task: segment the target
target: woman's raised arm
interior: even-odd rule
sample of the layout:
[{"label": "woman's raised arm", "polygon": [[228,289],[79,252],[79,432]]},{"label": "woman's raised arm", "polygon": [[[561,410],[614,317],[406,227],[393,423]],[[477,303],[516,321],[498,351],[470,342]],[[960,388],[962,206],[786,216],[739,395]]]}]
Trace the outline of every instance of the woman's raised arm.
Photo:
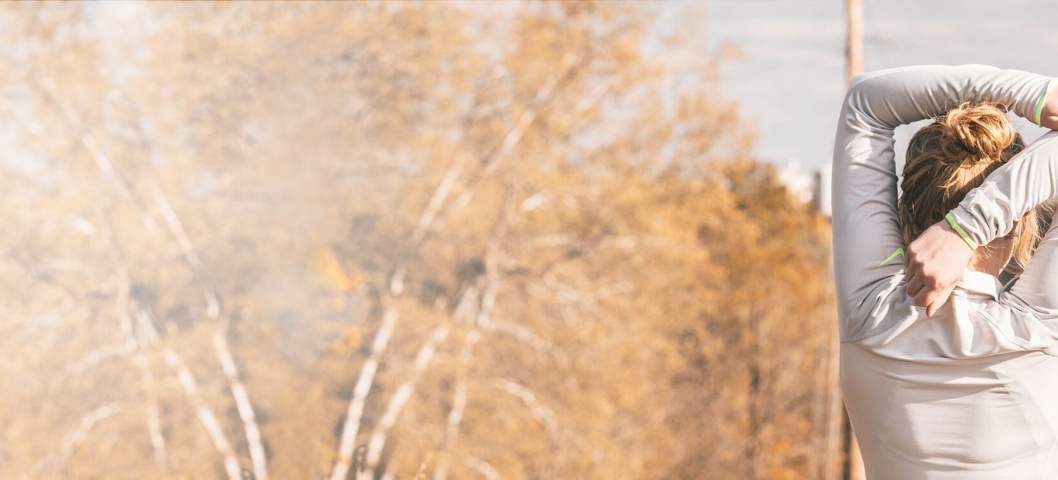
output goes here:
[{"label": "woman's raised arm", "polygon": [[877,71],[856,77],[846,96],[838,123],[833,161],[833,229],[841,336],[844,342],[861,338],[874,331],[879,318],[871,318],[877,304],[894,290],[888,287],[894,276],[903,271],[903,264],[883,261],[904,247],[900,234],[896,207],[897,183],[893,145],[893,131],[898,126],[941,115],[964,101],[992,101],[1002,103],[1019,115],[1035,120],[1040,100],[1048,89],[1049,78],[1015,70],[1004,70],[982,65],[961,66],[916,66]]},{"label": "woman's raised arm", "polygon": [[[970,257],[970,250],[964,246],[968,244],[984,245],[1008,233],[1016,220],[1045,201],[1058,197],[1058,133],[1052,132],[1038,140],[1009,162],[992,173],[981,186],[971,191],[950,214],[970,241],[965,241],[957,236],[942,222],[929,228],[908,247],[908,274],[921,278],[925,287],[916,296],[915,303],[933,309],[945,302]],[[1058,273],[1058,249],[1049,244],[1058,242],[1058,231],[1052,229],[1014,290],[1033,304],[1058,308],[1058,282],[1041,280],[1046,276],[1055,277]],[[1058,81],[1054,81],[1038,101],[1033,120],[1043,127],[1058,131]],[[1055,284],[1048,290],[1048,284]]]}]

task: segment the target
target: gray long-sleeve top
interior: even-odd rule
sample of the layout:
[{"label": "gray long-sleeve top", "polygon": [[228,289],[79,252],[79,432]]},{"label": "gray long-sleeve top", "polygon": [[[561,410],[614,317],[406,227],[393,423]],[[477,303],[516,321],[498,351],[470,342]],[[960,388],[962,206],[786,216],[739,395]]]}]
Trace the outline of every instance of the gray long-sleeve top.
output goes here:
[{"label": "gray long-sleeve top", "polygon": [[[922,358],[925,352],[909,352],[906,345],[896,346],[893,341],[925,315],[924,308],[914,306],[906,293],[903,260],[885,261],[903,245],[897,215],[897,180],[893,143],[894,129],[901,125],[939,116],[965,101],[992,101],[1007,105],[1013,113],[1036,122],[1052,78],[1015,70],[1005,70],[982,65],[957,66],[914,66],[877,71],[855,77],[839,116],[833,163],[833,239],[841,341],[860,343],[886,355]],[[916,341],[933,356],[952,358],[981,356],[1011,351],[1034,350],[1058,351],[1058,231],[1052,228],[1014,287],[1005,290],[990,276],[968,271],[953,296],[974,301],[954,304],[959,311],[954,325],[921,333]],[[1058,195],[1058,132],[1049,132],[987,178],[983,185],[972,191],[952,213],[973,240],[982,246],[1006,234],[1027,211]]]},{"label": "gray long-sleeve top", "polygon": [[[870,480],[973,480],[1058,478],[1058,383],[1054,382],[1058,359],[1058,222],[1054,222],[1023,273],[1011,288],[1004,288],[993,275],[966,270],[947,304],[928,319],[906,294],[904,260],[890,256],[903,245],[898,224],[893,132],[897,126],[943,114],[964,101],[998,101],[1019,115],[1036,121],[1051,78],[984,66],[924,66],[884,70],[857,77],[847,96],[838,122],[834,167],[834,242],[841,339],[840,378],[846,404]],[[951,212],[961,227],[981,246],[1007,233],[1024,213],[1058,194],[1058,132],[1050,132],[993,173]]]}]

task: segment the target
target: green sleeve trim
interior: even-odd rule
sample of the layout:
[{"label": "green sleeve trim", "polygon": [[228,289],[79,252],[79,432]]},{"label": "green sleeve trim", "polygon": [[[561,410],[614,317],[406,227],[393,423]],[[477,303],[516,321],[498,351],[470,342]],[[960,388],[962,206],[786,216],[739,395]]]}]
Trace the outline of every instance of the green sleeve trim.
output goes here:
[{"label": "green sleeve trim", "polygon": [[950,212],[946,214],[945,218],[947,222],[952,228],[964,241],[973,251],[979,246],[977,244],[962,227],[958,223],[953,214]]},{"label": "green sleeve trim", "polygon": [[1035,122],[1038,126],[1042,126],[1042,113],[1048,97],[1050,90],[1051,83],[1049,80],[1042,94],[1038,100],[1035,111]]},{"label": "green sleeve trim", "polygon": [[884,260],[878,265],[881,266],[887,264],[894,259],[900,256],[904,256],[904,250],[901,246],[900,248],[898,248]]}]

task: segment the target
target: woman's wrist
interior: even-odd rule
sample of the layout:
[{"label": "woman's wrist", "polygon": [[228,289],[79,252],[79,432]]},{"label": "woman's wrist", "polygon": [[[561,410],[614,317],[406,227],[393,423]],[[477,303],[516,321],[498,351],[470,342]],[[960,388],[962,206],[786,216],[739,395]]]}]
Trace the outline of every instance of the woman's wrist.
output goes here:
[{"label": "woman's wrist", "polygon": [[973,239],[959,223],[955,216],[949,211],[945,216],[946,223],[954,233],[956,233],[966,244],[971,250],[976,250],[978,246],[977,242],[973,240]]},{"label": "woman's wrist", "polygon": [[1058,80],[1052,79],[1040,99],[1037,109],[1035,122],[1040,126],[1054,130],[1058,130]]}]

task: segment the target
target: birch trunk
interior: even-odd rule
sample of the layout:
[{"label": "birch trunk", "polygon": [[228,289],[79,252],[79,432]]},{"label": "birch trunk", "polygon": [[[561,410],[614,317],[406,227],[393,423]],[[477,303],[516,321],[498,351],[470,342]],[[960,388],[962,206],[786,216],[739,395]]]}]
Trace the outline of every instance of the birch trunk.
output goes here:
[{"label": "birch trunk", "polygon": [[394,308],[387,306],[383,318],[383,323],[372,344],[371,351],[368,359],[361,368],[360,374],[347,409],[345,420],[342,427],[338,455],[338,459],[334,465],[330,476],[330,480],[344,480],[347,476],[352,463],[356,439],[361,422],[366,399],[372,387],[382,354],[385,350],[396,326],[398,315]]},{"label": "birch trunk", "polygon": [[370,478],[366,472],[370,472],[371,477],[375,476],[379,461],[385,446],[388,431],[395,423],[401,412],[413,394],[423,371],[427,368],[434,358],[437,347],[447,337],[449,330],[449,324],[442,324],[435,328],[430,336],[417,353],[412,376],[399,386],[386,408],[385,412],[378,426],[373,433],[369,442],[366,460],[367,464],[367,471],[359,477],[363,480]]},{"label": "birch trunk", "polygon": [[251,401],[246,389],[240,379],[234,359],[229,350],[225,335],[219,331],[214,337],[214,348],[223,371],[228,380],[238,413],[242,422],[253,467],[255,480],[264,480],[268,479],[267,460],[262,440]]}]

